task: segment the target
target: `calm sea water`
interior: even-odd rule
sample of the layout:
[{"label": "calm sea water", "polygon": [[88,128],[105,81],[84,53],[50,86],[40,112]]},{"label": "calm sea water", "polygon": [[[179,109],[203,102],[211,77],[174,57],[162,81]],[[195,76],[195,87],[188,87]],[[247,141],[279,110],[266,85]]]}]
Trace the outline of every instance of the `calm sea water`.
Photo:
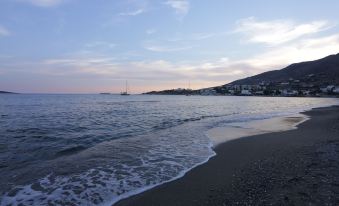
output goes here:
[{"label": "calm sea water", "polygon": [[158,96],[136,95],[129,96],[109,95],[0,95],[0,205],[70,205],[110,205],[121,199],[166,182],[176,179],[192,168],[207,161],[214,153],[211,142],[205,134],[208,129],[232,122],[241,122],[297,113],[315,107],[338,104],[338,99],[302,98],[238,97],[170,96]]}]

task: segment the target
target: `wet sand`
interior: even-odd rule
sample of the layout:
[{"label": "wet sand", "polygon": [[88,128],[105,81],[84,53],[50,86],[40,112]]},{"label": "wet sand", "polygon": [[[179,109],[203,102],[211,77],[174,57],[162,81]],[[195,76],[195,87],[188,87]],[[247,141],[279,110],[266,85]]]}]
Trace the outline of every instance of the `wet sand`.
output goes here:
[{"label": "wet sand", "polygon": [[215,149],[217,155],[210,159],[207,163],[193,169],[182,178],[159,186],[140,194],[118,202],[117,206],[157,206],[222,205],[339,205],[339,107],[315,109],[304,114],[310,116],[310,120],[298,125],[298,129],[281,132],[268,133],[232,140],[218,145]]},{"label": "wet sand", "polygon": [[292,116],[288,116],[276,117],[267,119],[250,121],[251,122],[230,123],[222,127],[217,127],[207,131],[206,135],[210,138],[214,146],[215,147],[225,142],[243,137],[247,137],[256,135],[276,132],[280,132],[295,129],[297,129],[297,125],[298,125],[309,119],[309,117],[305,115],[301,114],[297,114]]}]

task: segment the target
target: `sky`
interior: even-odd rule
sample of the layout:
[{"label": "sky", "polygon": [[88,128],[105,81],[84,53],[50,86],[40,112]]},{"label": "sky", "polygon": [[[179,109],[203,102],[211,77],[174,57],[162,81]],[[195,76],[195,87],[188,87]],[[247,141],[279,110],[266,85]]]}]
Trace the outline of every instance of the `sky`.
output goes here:
[{"label": "sky", "polygon": [[190,82],[191,88],[195,89],[225,84],[235,80],[267,71],[282,68],[292,63],[313,60],[339,53],[339,0],[333,0],[206,0],[0,0],[0,90],[28,93],[81,93],[118,92],[123,91],[126,79],[132,93],[175,88],[187,88]]}]

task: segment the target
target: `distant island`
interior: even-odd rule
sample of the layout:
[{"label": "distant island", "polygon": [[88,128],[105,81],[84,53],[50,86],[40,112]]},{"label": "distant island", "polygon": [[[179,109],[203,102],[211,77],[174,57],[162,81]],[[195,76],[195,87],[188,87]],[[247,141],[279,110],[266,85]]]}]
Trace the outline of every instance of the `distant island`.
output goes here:
[{"label": "distant island", "polygon": [[19,94],[17,93],[5,91],[0,91],[0,94]]},{"label": "distant island", "polygon": [[196,90],[181,88],[169,90],[157,91],[152,91],[143,94],[166,95],[224,95],[247,96],[339,96],[339,54],[335,55],[331,55],[318,60],[298,63],[290,65],[283,69],[266,72],[250,77],[238,80],[224,85]]}]

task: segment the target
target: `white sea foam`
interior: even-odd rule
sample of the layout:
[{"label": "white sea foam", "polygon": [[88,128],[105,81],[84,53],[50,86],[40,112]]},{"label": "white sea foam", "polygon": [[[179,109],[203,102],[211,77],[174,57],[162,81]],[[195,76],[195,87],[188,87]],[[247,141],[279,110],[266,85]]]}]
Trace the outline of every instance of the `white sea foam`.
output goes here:
[{"label": "white sea foam", "polygon": [[[34,183],[16,188],[16,192],[7,193],[2,199],[1,205],[44,205],[51,204],[56,205],[60,204],[69,205],[111,205],[122,199],[149,189],[163,183],[168,182],[181,177],[192,168],[204,163],[215,154],[211,147],[209,140],[204,134],[193,130],[185,130],[186,126],[176,127],[177,134],[172,135],[174,130],[162,131],[155,134],[133,138],[129,140],[119,140],[104,143],[75,155],[70,159],[65,158],[62,162],[58,162],[60,168],[64,164],[75,160],[83,162],[90,157],[97,156],[103,159],[102,153],[106,157],[112,156],[110,160],[106,160],[105,164],[95,168],[88,169],[87,171],[70,175],[59,175],[54,173],[47,176]],[[183,139],[181,135],[186,135],[187,138]]]}]

